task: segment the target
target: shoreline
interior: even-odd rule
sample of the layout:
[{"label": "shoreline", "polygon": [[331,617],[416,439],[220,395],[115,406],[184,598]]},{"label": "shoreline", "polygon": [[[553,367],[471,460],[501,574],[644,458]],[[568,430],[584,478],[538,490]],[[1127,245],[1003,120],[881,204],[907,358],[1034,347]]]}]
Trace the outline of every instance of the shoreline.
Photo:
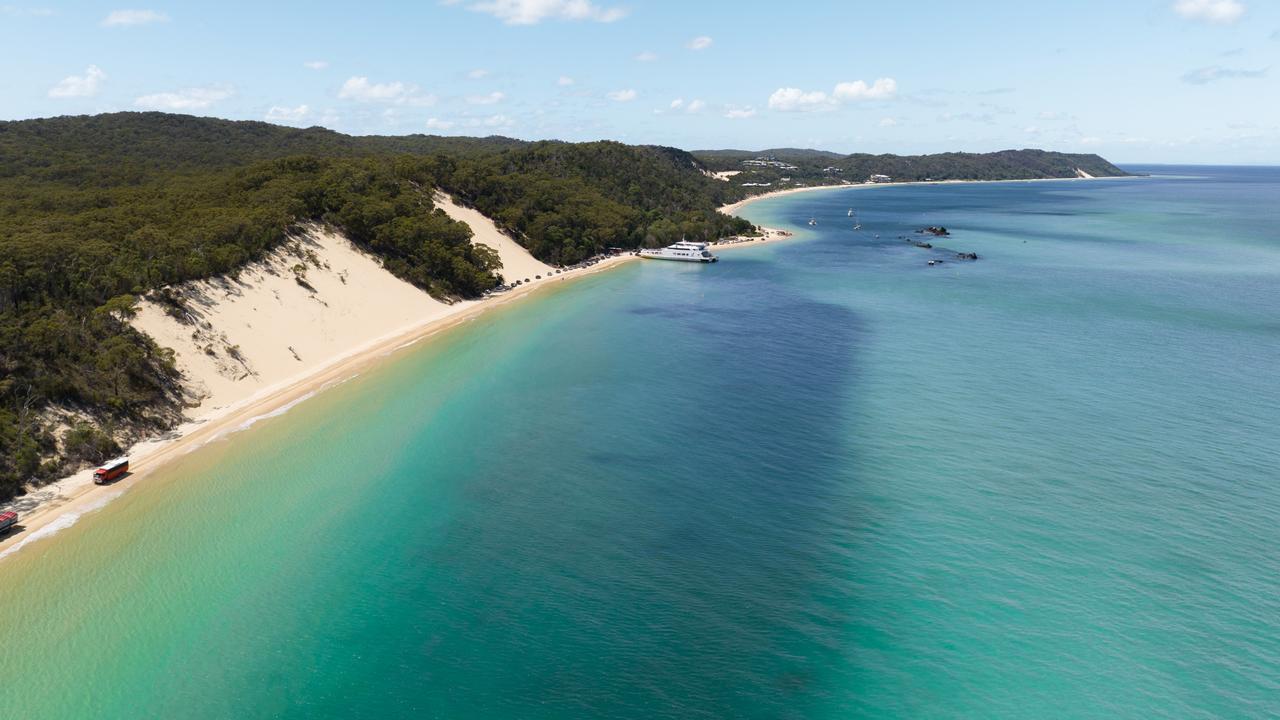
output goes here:
[{"label": "shoreline", "polygon": [[[1094,176],[1080,177],[1067,178],[1039,178],[996,180],[935,180],[882,183],[847,183],[832,185],[806,186],[774,190],[721,206],[718,211],[727,215],[735,215],[748,206],[758,201],[797,194],[824,190],[859,189],[900,186],[967,184],[1013,183],[1124,179],[1138,176],[1098,177]],[[737,237],[744,238],[726,243],[722,241],[711,246],[720,251],[739,246],[751,247],[795,237],[796,232],[763,226],[757,226],[764,234],[762,238]]]},{"label": "shoreline", "polygon": [[[103,487],[92,484],[92,467],[39,487],[2,505],[0,509],[15,508],[21,512],[18,528],[0,539],[0,561],[21,549],[25,544],[53,535],[78,521],[86,513],[98,510],[171,461],[247,427],[261,419],[278,415],[327,388],[365,372],[390,356],[436,334],[472,320],[487,311],[527,297],[539,288],[613,269],[641,257],[629,253],[605,258],[594,266],[571,270],[535,283],[524,284],[483,300],[459,302],[457,311],[408,324],[382,336],[356,346],[236,402],[217,407],[185,421],[159,437],[138,442],[126,450],[133,469],[122,479]],[[959,180],[848,184],[798,187],[768,192],[720,207],[719,212],[732,215],[759,200],[813,191],[909,185],[1010,182],[1038,182],[1111,178],[1041,178],[1021,180]],[[794,238],[798,232],[760,226],[765,235],[710,244],[718,252],[739,247],[755,247]]]},{"label": "shoreline", "polygon": [[262,419],[279,415],[327,388],[360,375],[399,352],[437,334],[470,321],[488,311],[528,297],[541,288],[593,275],[641,258],[631,254],[605,258],[593,266],[564,272],[481,300],[460,303],[458,311],[411,324],[356,347],[230,405],[215,408],[180,424],[160,437],[137,442],[125,452],[131,462],[131,471],[118,481],[100,487],[92,483],[92,467],[39,487],[5,504],[6,507],[34,499],[34,506],[21,511],[18,527],[0,540],[0,561],[34,541],[46,538],[74,524],[85,514],[100,509],[173,460],[248,427]]},{"label": "shoreline", "polygon": [[747,206],[757,201],[796,194],[825,190],[882,188],[906,186],[1008,183],[1053,182],[1097,180],[1121,180],[1140,176],[1117,176],[1101,177],[1092,176],[1088,177],[1009,179],[1003,180],[935,180],[880,183],[850,183],[830,185],[807,186],[773,190],[722,206],[717,210],[726,214],[735,214]]}]

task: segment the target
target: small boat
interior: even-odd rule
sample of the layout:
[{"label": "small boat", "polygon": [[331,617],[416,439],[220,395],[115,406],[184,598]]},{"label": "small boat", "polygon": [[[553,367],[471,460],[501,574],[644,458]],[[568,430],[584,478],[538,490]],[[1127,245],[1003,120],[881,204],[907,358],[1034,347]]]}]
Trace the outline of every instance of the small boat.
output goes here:
[{"label": "small boat", "polygon": [[813,217],[812,216],[808,222],[809,227],[810,226],[816,226],[817,224],[816,218]]},{"label": "small boat", "polygon": [[852,217],[854,215],[854,211],[851,207],[848,211],[847,215],[848,217]]}]

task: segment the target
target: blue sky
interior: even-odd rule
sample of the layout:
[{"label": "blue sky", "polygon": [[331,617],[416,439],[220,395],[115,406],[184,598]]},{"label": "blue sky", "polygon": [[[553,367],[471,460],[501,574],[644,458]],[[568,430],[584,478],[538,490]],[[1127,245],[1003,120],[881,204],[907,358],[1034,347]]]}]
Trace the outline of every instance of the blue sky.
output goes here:
[{"label": "blue sky", "polygon": [[691,149],[803,146],[846,152],[925,152],[1036,147],[1100,154],[1120,162],[1280,163],[1280,4],[1272,0],[1120,0],[945,2],[935,0],[776,2],[577,0],[428,0],[411,3],[240,2],[112,4],[0,0],[0,119],[147,109],[325,127],[356,134],[434,133],[659,143]]}]

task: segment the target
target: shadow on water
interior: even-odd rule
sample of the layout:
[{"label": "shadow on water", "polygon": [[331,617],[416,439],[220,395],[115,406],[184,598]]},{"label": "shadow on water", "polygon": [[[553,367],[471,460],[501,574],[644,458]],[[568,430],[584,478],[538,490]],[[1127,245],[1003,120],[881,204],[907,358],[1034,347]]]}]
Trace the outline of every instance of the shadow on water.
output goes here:
[{"label": "shadow on water", "polygon": [[[823,670],[835,664],[840,635],[852,607],[832,551],[855,534],[861,518],[847,515],[850,488],[858,483],[848,469],[855,466],[849,400],[857,397],[857,348],[866,341],[866,330],[857,315],[846,307],[812,301],[780,283],[778,267],[769,262],[740,262],[717,278],[725,299],[735,299],[737,308],[672,305],[637,307],[636,313],[683,317],[682,325],[698,336],[706,362],[692,365],[711,377],[697,401],[683,402],[666,433],[649,433],[635,456],[659,454],[673,442],[692,451],[681,457],[682,472],[670,485],[654,487],[655,500],[663,495],[681,498],[667,532],[653,541],[647,552],[664,564],[669,577],[690,579],[689,592],[720,599],[705,609],[713,618],[689,618],[689,623],[712,622],[723,627],[711,641],[722,658],[738,658],[727,677],[706,673],[707,680],[733,690],[734,709],[747,717],[808,717],[809,702],[821,697],[823,705],[846,689],[831,687]],[[768,300],[741,303],[743,297]],[[690,640],[701,633],[689,627]]]},{"label": "shadow on water", "polygon": [[[477,513],[452,525],[444,541],[424,549],[417,561],[440,571],[430,590],[452,611],[453,630],[436,626],[423,640],[431,655],[446,656],[459,668],[484,669],[485,681],[463,678],[451,689],[457,700],[441,710],[468,708],[475,715],[538,717],[724,717],[803,718],[847,689],[834,687],[825,671],[836,663],[851,607],[839,549],[856,532],[860,519],[849,514],[850,398],[856,395],[856,350],[866,334],[858,317],[846,308],[812,301],[784,285],[769,264],[742,259],[707,272],[638,272],[615,307],[587,311],[566,329],[592,341],[536,353],[558,353],[563,361],[526,379],[520,406],[540,408],[533,417],[499,399],[492,410],[519,431],[484,443],[480,473],[496,480],[468,485]],[[509,458],[531,456],[543,459],[524,468]]]}]

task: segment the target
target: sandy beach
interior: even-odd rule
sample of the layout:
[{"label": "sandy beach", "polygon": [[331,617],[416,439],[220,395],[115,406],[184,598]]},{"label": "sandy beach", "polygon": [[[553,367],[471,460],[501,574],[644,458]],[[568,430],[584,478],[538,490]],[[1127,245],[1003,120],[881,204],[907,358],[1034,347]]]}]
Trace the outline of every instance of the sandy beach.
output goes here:
[{"label": "sandy beach", "polygon": [[[436,200],[450,217],[469,223],[478,241],[498,250],[510,280],[542,274],[542,278],[479,301],[446,304],[390,274],[340,236],[313,226],[291,246],[279,249],[265,261],[247,266],[235,279],[217,278],[185,285],[196,323],[180,323],[153,302],[140,303],[136,325],[166,347],[171,347],[195,402],[186,422],[161,437],[145,440],[128,449],[132,471],[123,479],[107,486],[94,486],[91,468],[45,485],[0,506],[20,512],[19,528],[0,540],[0,558],[76,522],[81,515],[98,508],[176,458],[251,424],[255,419],[279,413],[331,385],[363,372],[403,347],[470,320],[488,310],[523,298],[540,288],[609,269],[639,258],[630,254],[607,258],[592,266],[557,274],[505,235],[480,213],[460,206],[444,195]],[[734,215],[753,202],[786,195],[823,190],[984,181],[933,181],[909,183],[812,186],[773,191],[720,207],[721,212]],[[717,252],[787,240],[794,234],[777,228],[762,228],[763,236],[712,245]],[[311,251],[318,262],[311,262],[299,283],[295,269],[301,252]]]},{"label": "sandy beach", "polygon": [[859,185],[851,184],[841,184],[837,185],[809,186],[770,191],[719,207],[721,213],[732,215],[736,214],[749,204],[762,200],[777,197],[823,190],[846,189],[856,187],[870,186],[870,184]]},{"label": "sandy beach", "polygon": [[[20,512],[19,527],[0,540],[0,559],[26,545],[74,524],[83,514],[94,511],[177,458],[250,425],[257,419],[278,414],[332,385],[356,376],[421,340],[471,320],[484,312],[523,299],[541,288],[607,270],[639,258],[630,254],[606,258],[591,266],[549,275],[479,301],[444,304],[391,275],[339,236],[317,232],[307,245],[327,267],[308,269],[305,280],[316,289],[314,296],[278,266],[291,260],[275,256],[246,268],[234,282],[219,278],[190,284],[194,297],[202,298],[200,338],[192,338],[192,326],[180,324],[154,306],[142,303],[137,322],[164,346],[173,347],[190,390],[202,395],[184,423],[160,437],[139,442],[127,450],[132,470],[122,479],[105,487],[92,484],[92,467],[40,487],[0,507]],[[235,346],[242,361],[211,357],[202,351],[212,341]],[[479,228],[476,240],[494,240],[495,227]],[[521,270],[547,267],[530,257],[520,261]],[[302,299],[291,302],[288,293],[303,293]],[[312,342],[305,350],[299,345],[309,336]],[[496,249],[508,256],[514,251],[508,247]]]},{"label": "sandy beach", "polygon": [[1117,180],[1135,176],[1127,176],[1100,178],[1079,171],[1080,175],[1068,178],[1045,178],[994,180],[937,180],[877,183],[848,183],[829,185],[796,187],[766,192],[720,207],[718,211],[728,214],[735,214],[750,204],[765,199],[815,191],[860,188],[879,188],[907,186],[1005,183],[1052,182],[1083,180]]},{"label": "sandy beach", "polygon": [[[737,214],[750,204],[763,200],[796,194],[828,190],[879,188],[901,186],[967,184],[984,183],[1001,183],[1052,182],[1078,180],[1117,179],[1123,178],[1098,178],[1079,171],[1080,175],[1070,178],[1040,178],[1015,180],[957,180],[917,181],[886,183],[848,183],[829,185],[796,187],[765,192],[718,208],[719,212],[731,215]],[[740,247],[749,247],[787,239],[793,237],[793,233],[775,228],[761,227],[763,237],[741,236],[739,240],[721,241],[711,245],[719,251]]]}]

